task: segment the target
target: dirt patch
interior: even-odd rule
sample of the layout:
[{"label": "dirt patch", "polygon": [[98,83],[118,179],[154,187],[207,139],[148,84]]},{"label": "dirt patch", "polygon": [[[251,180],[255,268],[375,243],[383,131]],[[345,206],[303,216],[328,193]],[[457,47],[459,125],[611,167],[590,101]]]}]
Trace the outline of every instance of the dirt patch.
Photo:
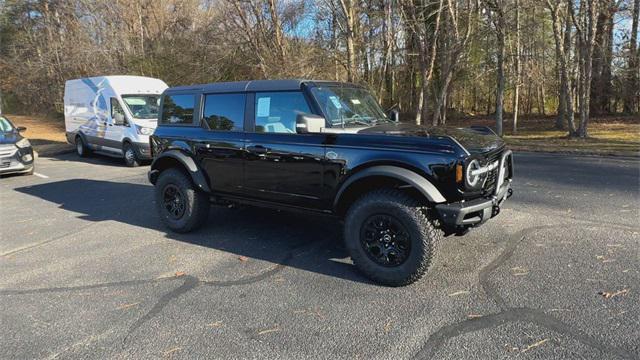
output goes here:
[{"label": "dirt patch", "polygon": [[37,153],[41,156],[48,156],[73,151],[73,147],[67,143],[65,135],[65,127],[63,119],[57,119],[39,115],[14,115],[6,114],[5,116],[11,120],[17,126],[23,126],[28,129],[22,134],[29,139]]},{"label": "dirt patch", "polygon": [[[514,150],[604,155],[640,156],[640,118],[636,116],[606,116],[592,118],[588,127],[589,139],[567,138],[567,131],[554,129],[555,117],[524,118],[519,120],[517,135],[512,133],[510,119],[505,119],[504,128],[505,140]],[[491,117],[484,116],[480,117],[472,117],[451,121],[448,125],[455,126],[461,126],[480,125],[494,127],[496,121]]]}]

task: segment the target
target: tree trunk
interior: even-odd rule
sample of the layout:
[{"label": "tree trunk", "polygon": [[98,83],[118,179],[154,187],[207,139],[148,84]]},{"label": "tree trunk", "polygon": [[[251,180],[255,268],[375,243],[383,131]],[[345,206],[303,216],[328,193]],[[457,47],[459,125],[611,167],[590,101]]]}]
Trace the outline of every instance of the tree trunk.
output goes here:
[{"label": "tree trunk", "polygon": [[631,36],[629,46],[629,53],[627,57],[627,62],[628,66],[627,73],[627,83],[625,91],[624,112],[627,113],[636,113],[640,112],[640,61],[640,49],[637,48],[638,39],[640,11],[640,0],[634,0],[632,16]]},{"label": "tree trunk", "polygon": [[354,82],[356,78],[356,64],[355,33],[356,17],[355,4],[355,0],[339,0],[346,20],[346,33],[347,67],[347,77],[349,82]]},{"label": "tree trunk", "polygon": [[504,98],[505,84],[504,63],[506,43],[505,40],[505,34],[506,28],[504,15],[501,8],[496,3],[496,9],[493,10],[497,13],[497,18],[495,22],[496,30],[498,52],[497,55],[497,75],[496,82],[497,80],[496,97],[496,111],[495,115],[496,127],[496,131],[499,136],[503,136],[503,116]]},{"label": "tree trunk", "polygon": [[514,82],[513,103],[513,112],[512,129],[513,135],[517,133],[518,120],[519,102],[520,74],[521,70],[520,59],[520,11],[519,13],[520,4],[519,0],[515,0],[515,22],[516,40],[514,62],[514,66],[515,78]]}]

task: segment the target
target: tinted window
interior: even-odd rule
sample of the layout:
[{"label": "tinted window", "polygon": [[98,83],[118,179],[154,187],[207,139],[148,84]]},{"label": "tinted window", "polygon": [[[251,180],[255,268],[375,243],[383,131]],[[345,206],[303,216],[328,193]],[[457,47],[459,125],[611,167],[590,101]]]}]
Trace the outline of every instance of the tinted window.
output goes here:
[{"label": "tinted window", "polygon": [[164,97],[162,113],[162,123],[167,124],[189,124],[193,123],[194,110],[195,104],[195,95],[169,95]]},{"label": "tinted window", "polygon": [[210,129],[214,130],[233,131],[243,131],[245,100],[245,94],[212,94],[205,97],[204,119],[207,123]]},{"label": "tinted window", "polygon": [[255,101],[256,132],[291,133],[296,133],[296,128],[295,124],[297,115],[303,113],[310,113],[310,109],[302,92],[296,92],[257,93]]}]

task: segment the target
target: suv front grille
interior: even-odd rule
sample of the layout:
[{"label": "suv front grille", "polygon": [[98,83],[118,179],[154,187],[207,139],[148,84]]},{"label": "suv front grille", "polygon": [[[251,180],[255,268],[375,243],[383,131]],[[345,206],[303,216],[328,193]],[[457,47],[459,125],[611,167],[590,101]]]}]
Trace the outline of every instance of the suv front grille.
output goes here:
[{"label": "suv front grille", "polygon": [[[487,195],[492,194],[495,189],[499,172],[499,165],[492,170],[488,172],[483,188],[483,195]],[[485,159],[485,164],[491,164],[501,159],[503,153],[503,149],[488,154]]]}]

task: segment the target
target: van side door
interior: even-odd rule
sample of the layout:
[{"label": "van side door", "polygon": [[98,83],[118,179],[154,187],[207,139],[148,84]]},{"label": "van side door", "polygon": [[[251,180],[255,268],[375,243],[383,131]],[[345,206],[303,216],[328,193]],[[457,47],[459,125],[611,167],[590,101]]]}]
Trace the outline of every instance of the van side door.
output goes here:
[{"label": "van side door", "polygon": [[298,114],[311,112],[311,107],[305,94],[301,91],[281,91],[279,92],[257,92],[251,95],[252,114],[252,126],[246,134],[246,154],[244,184],[247,196],[256,199],[312,209],[323,209],[327,207],[323,200],[323,165],[325,154],[325,134],[296,134],[296,119]]}]

